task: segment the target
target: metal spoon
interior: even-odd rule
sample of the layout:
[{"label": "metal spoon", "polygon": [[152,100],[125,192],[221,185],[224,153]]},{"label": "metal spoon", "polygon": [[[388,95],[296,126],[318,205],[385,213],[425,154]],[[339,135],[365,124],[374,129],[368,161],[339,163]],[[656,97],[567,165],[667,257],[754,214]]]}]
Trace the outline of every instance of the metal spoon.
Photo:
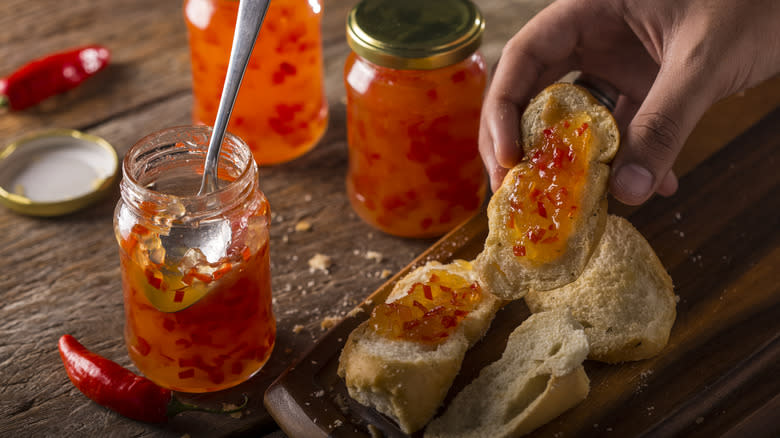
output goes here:
[{"label": "metal spoon", "polygon": [[228,68],[219,106],[206,157],[202,182],[197,195],[204,195],[217,189],[218,178],[217,173],[219,154],[231,113],[253,48],[271,0],[240,0]]}]

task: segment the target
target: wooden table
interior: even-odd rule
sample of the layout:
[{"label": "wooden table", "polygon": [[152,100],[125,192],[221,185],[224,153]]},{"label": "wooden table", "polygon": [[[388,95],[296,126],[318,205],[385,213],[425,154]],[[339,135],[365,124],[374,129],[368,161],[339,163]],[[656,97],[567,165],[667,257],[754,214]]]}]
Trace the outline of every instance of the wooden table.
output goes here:
[{"label": "wooden table", "polygon": [[[241,392],[250,393],[249,409],[239,418],[194,413],[181,415],[162,427],[128,420],[89,401],[69,383],[57,353],[56,341],[64,333],[73,334],[91,349],[130,367],[123,340],[123,313],[117,249],[112,230],[112,214],[119,190],[86,210],[63,217],[47,219],[24,217],[0,208],[0,436],[209,436],[282,434],[261,403],[264,389],[326,334],[321,323],[329,317],[341,317],[386,281],[381,272],[397,272],[435,242],[390,237],[368,227],[351,210],[343,188],[347,163],[342,66],[348,51],[344,35],[344,19],[354,0],[326,0],[323,26],[326,84],[331,116],[327,133],[316,149],[292,163],[261,169],[261,183],[274,211],[271,237],[274,304],[279,329],[274,353],[265,368],[254,378],[235,389],[190,399],[213,406],[238,400]],[[681,194],[670,199],[658,199],[637,210],[617,206],[612,210],[629,216],[652,243],[660,234],[667,245],[656,249],[673,276],[685,277],[685,286],[703,293],[681,297],[678,320],[687,328],[696,317],[705,323],[720,309],[705,292],[716,289],[728,294],[759,287],[768,298],[780,294],[778,282],[780,200],[777,167],[780,81],[776,78],[749,92],[720,103],[699,126],[682,155],[677,170],[683,175]],[[4,0],[0,5],[0,74],[4,75],[17,66],[46,53],[89,43],[101,43],[113,50],[112,66],[79,88],[25,112],[0,114],[0,141],[3,145],[24,134],[55,127],[79,129],[106,138],[123,155],[138,138],[161,128],[189,123],[192,99],[187,41],[180,1],[136,0],[85,1]],[[662,419],[682,410],[705,418],[712,431],[718,432],[718,418],[728,418],[728,424],[752,424],[741,420],[765,416],[778,410],[777,347],[767,356],[776,371],[750,411],[723,415],[695,403],[713,401],[692,387],[687,404],[618,410],[624,424],[634,416]],[[546,1],[477,0],[488,21],[482,53],[494,64],[504,43]],[[711,346],[731,354],[719,356],[724,365],[697,375],[695,356],[685,374],[702,376],[695,382],[707,388],[765,343],[748,342],[738,347]],[[716,232],[743,233],[745,244],[724,253],[722,261],[700,257],[712,253],[713,240],[697,237],[697,230],[711,239]],[[778,304],[776,299],[754,326],[742,329],[747,336],[754,330],[758,339],[778,340]],[[331,256],[335,262],[328,273],[310,272],[306,261],[319,252]],[[704,215],[674,217],[680,201],[696,200]],[[729,199],[707,191],[697,200],[697,187],[728,187],[732,182],[741,189],[729,191]],[[731,174],[729,163],[736,160],[742,167],[756,164],[764,174]],[[305,219],[313,225],[311,231],[295,232],[295,223]],[[765,153],[746,162],[739,160],[753,150]],[[679,233],[679,243],[672,245],[668,233]],[[381,260],[367,257],[369,250],[382,254]],[[725,341],[740,344],[740,339],[728,336]],[[727,144],[727,149],[699,164]],[[768,209],[754,216],[750,208]]]}]

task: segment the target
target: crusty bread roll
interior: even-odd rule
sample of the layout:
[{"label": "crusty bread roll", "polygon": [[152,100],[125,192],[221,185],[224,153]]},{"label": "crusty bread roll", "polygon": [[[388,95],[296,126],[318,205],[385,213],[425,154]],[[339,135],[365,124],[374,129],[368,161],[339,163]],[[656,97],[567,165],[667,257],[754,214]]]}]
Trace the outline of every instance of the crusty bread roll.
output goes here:
[{"label": "crusty bread roll", "polygon": [[668,342],[669,335],[676,316],[676,302],[671,279],[648,242],[627,220],[617,216],[610,215],[603,235],[583,273],[576,281],[557,289],[546,291],[531,291],[524,298],[532,312],[543,312],[560,308],[569,308],[574,316],[583,326],[590,344],[590,359],[612,363],[645,359],[658,354]]},{"label": "crusty bread roll", "polygon": [[[442,402],[459,370],[466,351],[484,335],[502,302],[483,288],[481,301],[465,317],[443,343],[433,347],[412,341],[387,338],[376,333],[367,321],[358,326],[350,335],[346,342],[339,361],[338,375],[344,378],[350,396],[362,404],[370,406],[394,419],[405,433],[411,433],[423,427],[432,417]],[[477,282],[477,276],[469,262],[459,260],[447,265],[431,262],[411,272],[397,283],[386,302],[393,302],[404,296],[414,283],[427,281],[433,270],[444,270],[467,279],[469,283]]]},{"label": "crusty bread roll", "polygon": [[[506,175],[502,185],[493,196],[488,206],[489,232],[484,249],[474,263],[483,283],[503,299],[521,299],[530,289],[547,290],[556,288],[573,281],[580,275],[600,237],[606,221],[606,191],[609,172],[608,163],[618,150],[619,134],[615,121],[607,109],[602,106],[584,89],[578,86],[562,83],[548,87],[532,100],[522,116],[521,127],[525,158]],[[546,181],[537,188],[547,195],[529,202],[529,193],[517,188],[539,164],[533,164],[535,155],[551,130],[565,122],[568,130],[584,125],[585,120],[591,145],[568,163],[588,163],[581,171],[573,172],[572,184],[576,183],[576,187],[558,187],[556,182]],[[558,232],[555,243],[546,244],[544,240],[538,245],[554,245],[553,255],[545,258],[525,253],[525,246],[518,245],[518,236],[524,236],[531,231],[516,231],[507,225],[518,211],[525,215],[537,214],[557,228],[562,217],[570,229],[561,229],[544,227],[538,233],[548,233],[539,240]],[[556,207],[562,198],[575,207],[563,213]],[[518,220],[518,230],[531,226],[527,216]],[[515,206],[519,201],[528,203],[521,209]],[[564,193],[554,200],[550,193]],[[567,120],[579,125],[570,127]],[[553,222],[552,214],[559,214]]]},{"label": "crusty bread roll", "polygon": [[425,430],[425,437],[488,437],[495,438],[520,436],[532,431],[584,400],[589,391],[589,381],[581,364],[588,353],[588,343],[581,326],[565,308],[533,315],[510,334],[505,351],[500,359],[484,368],[476,379],[469,384],[456,396],[443,415],[433,420]]}]

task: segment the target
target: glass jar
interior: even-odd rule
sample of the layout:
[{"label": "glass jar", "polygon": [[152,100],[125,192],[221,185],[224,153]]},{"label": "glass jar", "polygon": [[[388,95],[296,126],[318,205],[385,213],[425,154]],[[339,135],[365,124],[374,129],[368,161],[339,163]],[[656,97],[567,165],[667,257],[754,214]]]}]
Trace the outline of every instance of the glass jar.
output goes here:
[{"label": "glass jar", "polygon": [[120,186],[121,198],[115,210],[114,228],[119,247],[125,311],[125,338],[130,357],[141,372],[159,385],[183,392],[210,392],[233,386],[247,380],[264,365],[271,353],[275,339],[275,320],[272,312],[269,249],[270,214],[268,201],[259,188],[257,166],[247,145],[229,133],[223,143],[218,170],[219,189],[205,195],[197,196],[211,129],[200,126],[171,128],[147,136],[134,145],[125,156]]},{"label": "glass jar", "polygon": [[[227,130],[246,140],[259,164],[272,164],[288,161],[300,156],[314,147],[327,128],[328,104],[324,93],[322,47],[320,26],[322,11],[322,0],[272,0],[249,61]],[[193,107],[193,121],[197,124],[214,125],[227,69],[239,2],[235,0],[184,0],[184,14],[188,30],[191,55],[194,102]]]},{"label": "glass jar", "polygon": [[350,11],[347,26],[347,39],[353,51],[347,58],[344,72],[347,101],[347,128],[349,151],[347,190],[353,208],[363,220],[387,233],[408,237],[430,237],[442,235],[478,211],[486,195],[487,181],[478,149],[479,118],[486,81],[485,61],[478,50],[485,23],[478,9],[469,0],[441,0],[426,2],[415,0],[363,0]]}]

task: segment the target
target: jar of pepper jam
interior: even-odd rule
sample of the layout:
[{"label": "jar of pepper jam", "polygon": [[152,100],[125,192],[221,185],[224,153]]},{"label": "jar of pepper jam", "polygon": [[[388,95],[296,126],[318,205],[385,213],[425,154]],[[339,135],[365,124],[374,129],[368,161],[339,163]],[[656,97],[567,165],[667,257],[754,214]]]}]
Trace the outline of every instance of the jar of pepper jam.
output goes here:
[{"label": "jar of pepper jam", "polygon": [[[246,140],[259,164],[272,164],[288,161],[300,156],[314,147],[327,127],[328,107],[324,92],[322,48],[320,26],[322,11],[322,0],[273,0],[270,5],[247,67],[227,130]],[[188,28],[191,57],[194,101],[193,108],[193,121],[197,124],[213,125],[216,115],[228,65],[239,1],[235,0],[184,0],[184,16]]]},{"label": "jar of pepper jam", "polygon": [[139,370],[157,384],[174,390],[188,392],[210,392],[233,386],[247,380],[265,364],[274,346],[276,328],[271,303],[271,284],[269,254],[270,205],[259,188],[257,166],[247,145],[228,133],[222,147],[218,171],[218,190],[198,196],[206,152],[211,132],[210,128],[200,126],[172,128],[149,135],[134,145],[125,156],[120,186],[121,198],[115,210],[114,227],[119,247],[125,311],[125,337],[129,355]]},{"label": "jar of pepper jam", "polygon": [[347,39],[352,50],[347,59],[344,72],[347,101],[347,129],[349,149],[349,167],[346,181],[349,198],[354,209],[363,220],[385,232],[403,237],[430,237],[442,235],[478,211],[486,194],[486,179],[478,150],[478,134],[481,105],[486,83],[485,60],[478,51],[484,27],[484,21],[477,7],[468,0],[363,0],[352,9],[347,19]]}]

